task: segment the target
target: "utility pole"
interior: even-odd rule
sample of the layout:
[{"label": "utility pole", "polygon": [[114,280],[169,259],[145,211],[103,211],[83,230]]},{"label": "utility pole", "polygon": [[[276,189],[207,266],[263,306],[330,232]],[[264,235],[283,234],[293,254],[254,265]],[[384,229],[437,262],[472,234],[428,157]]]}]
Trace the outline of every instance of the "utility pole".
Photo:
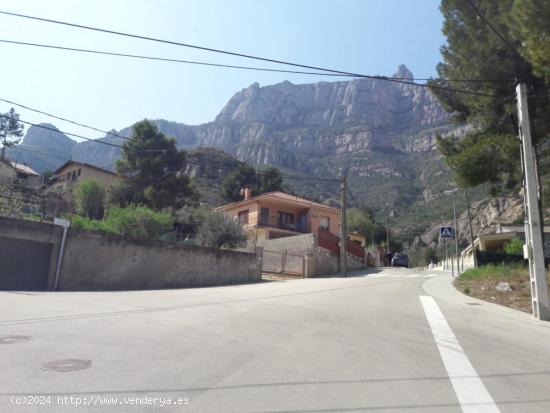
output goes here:
[{"label": "utility pole", "polygon": [[550,321],[550,309],[548,297],[548,288],[546,280],[546,272],[544,256],[542,223],[540,211],[540,189],[536,167],[536,155],[533,147],[528,109],[526,84],[520,82],[516,88],[518,115],[518,122],[519,136],[522,146],[523,169],[524,179],[524,195],[526,210],[526,244],[524,248],[524,254],[529,262],[529,268],[533,316],[538,319]]},{"label": "utility pole", "polygon": [[387,216],[386,219],[386,247],[388,254],[390,251],[390,246],[389,235],[390,231],[389,226],[389,216]]},{"label": "utility pole", "polygon": [[448,240],[449,239],[445,238],[445,264],[444,268],[445,270],[448,269]]},{"label": "utility pole", "polygon": [[460,270],[460,264],[458,250],[459,252],[458,243],[458,237],[459,233],[458,228],[458,223],[456,213],[456,200],[453,204],[454,225],[455,229],[454,231],[455,241],[455,252],[457,267],[457,275],[459,275],[461,271]]},{"label": "utility pole", "polygon": [[467,190],[468,189],[464,188],[464,193],[466,205],[468,221],[469,221],[469,227],[471,239],[472,252],[473,256],[474,268],[478,267],[477,263],[477,259],[475,247],[474,242],[474,236],[473,232],[472,221],[470,213],[470,209],[468,195]]},{"label": "utility pole", "polygon": [[347,237],[346,219],[347,203],[347,180],[346,173],[343,171],[341,179],[341,183],[340,187],[341,191],[341,223],[340,246],[340,275],[343,277],[347,277],[347,255],[346,251]]}]

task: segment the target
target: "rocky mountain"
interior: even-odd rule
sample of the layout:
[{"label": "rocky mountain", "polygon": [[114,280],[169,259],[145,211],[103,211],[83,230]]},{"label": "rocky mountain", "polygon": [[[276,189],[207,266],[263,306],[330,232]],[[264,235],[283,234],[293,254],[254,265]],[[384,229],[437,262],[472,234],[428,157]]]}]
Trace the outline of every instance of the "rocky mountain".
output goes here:
[{"label": "rocky mountain", "polygon": [[43,128],[32,126],[28,129],[21,144],[15,147],[6,149],[6,156],[19,162],[29,165],[38,172],[42,172],[54,169],[70,158],[73,150],[78,144],[67,136],[59,131],[54,125],[50,124],[44,123]]},{"label": "rocky mountain", "polygon": [[[427,220],[438,215],[438,207],[445,204],[447,195],[454,190],[450,173],[435,147],[435,135],[462,132],[451,124],[448,115],[427,88],[376,79],[354,79],[348,81],[326,82],[296,85],[288,81],[263,87],[256,83],[236,93],[212,122],[193,126],[162,120],[153,121],[161,131],[175,138],[179,147],[189,149],[201,147],[211,147],[220,149],[238,159],[260,167],[269,164],[277,166],[287,173],[312,177],[338,177],[343,169],[348,173],[351,192],[351,206],[366,205],[378,211],[382,215],[392,211],[398,216],[421,217]],[[69,156],[66,150],[52,146],[53,139],[49,137],[41,140],[41,145],[52,145],[49,151],[53,156],[76,159],[111,169],[120,154],[120,149],[94,142],[82,142],[71,146]],[[303,195],[327,201],[338,199],[338,185],[292,180],[287,183],[292,190]],[[393,77],[400,78],[413,78],[412,73],[402,64]],[[124,140],[109,134],[102,141],[120,144]],[[53,163],[28,162],[41,171]],[[129,137],[132,128],[126,128],[115,133]],[[28,144],[26,135],[23,143]]]},{"label": "rocky mountain", "polygon": [[[470,212],[472,219],[472,231],[475,237],[480,234],[489,233],[494,232],[496,225],[522,225],[524,214],[523,197],[519,196],[507,196],[490,198],[479,201],[471,205]],[[441,226],[454,226],[453,222],[449,220],[433,226],[421,235],[415,239],[412,246],[413,250],[423,246],[427,246],[434,249],[438,248],[442,242],[439,238],[439,230]],[[460,248],[465,247],[471,243],[470,228],[466,210],[457,217],[458,237]]]}]

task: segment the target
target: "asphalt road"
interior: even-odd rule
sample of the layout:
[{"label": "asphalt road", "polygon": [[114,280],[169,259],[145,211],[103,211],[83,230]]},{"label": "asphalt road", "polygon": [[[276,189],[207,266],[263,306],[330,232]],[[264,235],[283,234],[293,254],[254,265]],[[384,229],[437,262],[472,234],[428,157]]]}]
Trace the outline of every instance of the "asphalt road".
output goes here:
[{"label": "asphalt road", "polygon": [[449,286],[450,276],[441,272],[419,273],[405,269],[387,269],[343,279],[335,278],[298,280],[223,287],[157,291],[62,293],[0,292],[0,373],[0,412],[61,412],[84,411],[111,412],[529,412],[550,413],[550,324],[533,320],[529,315],[466,297]]}]

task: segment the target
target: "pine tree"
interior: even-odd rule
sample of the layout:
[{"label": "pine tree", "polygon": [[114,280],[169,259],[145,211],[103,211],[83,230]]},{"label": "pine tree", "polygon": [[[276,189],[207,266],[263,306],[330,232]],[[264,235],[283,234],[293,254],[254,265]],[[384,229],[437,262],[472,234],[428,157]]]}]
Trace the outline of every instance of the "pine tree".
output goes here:
[{"label": "pine tree", "polygon": [[131,199],[125,199],[126,203],[133,203],[142,204],[158,210],[168,207],[178,208],[195,201],[196,193],[188,176],[184,174],[186,163],[186,152],[177,150],[175,140],[167,137],[158,131],[155,125],[146,120],[134,124],[131,138],[123,143],[122,159],[117,162],[116,166],[117,172],[127,177],[122,193]]},{"label": "pine tree", "polygon": [[19,115],[15,112],[14,108],[11,108],[10,111],[4,114],[0,118],[0,137],[2,140],[2,146],[1,159],[4,159],[5,155],[5,149],[13,146],[20,142],[18,138],[23,136],[24,125],[19,121]]},{"label": "pine tree", "polygon": [[[447,111],[451,112],[458,123],[471,125],[469,131],[463,139],[451,136],[438,138],[438,146],[454,172],[459,185],[474,186],[488,181],[495,190],[503,188],[512,189],[519,181],[520,174],[519,147],[516,130],[509,116],[516,112],[515,93],[515,83],[518,78],[529,86],[531,122],[535,139],[540,142],[550,133],[550,85],[543,80],[543,69],[537,68],[538,62],[548,58],[546,47],[537,47],[538,43],[534,41],[536,27],[547,26],[547,21],[531,28],[529,18],[539,13],[543,16],[548,14],[547,2],[534,0],[480,0],[474,2],[483,20],[467,0],[443,0],[440,7],[444,17],[443,32],[447,39],[447,44],[441,48],[443,62],[438,65],[437,70],[441,80],[433,80],[430,84],[470,90],[483,93],[491,96],[472,95],[432,89]],[[447,82],[446,79],[476,79],[482,81]],[[505,41],[495,34],[486,22],[490,22]],[[526,4],[530,5],[523,14],[516,12]]]}]

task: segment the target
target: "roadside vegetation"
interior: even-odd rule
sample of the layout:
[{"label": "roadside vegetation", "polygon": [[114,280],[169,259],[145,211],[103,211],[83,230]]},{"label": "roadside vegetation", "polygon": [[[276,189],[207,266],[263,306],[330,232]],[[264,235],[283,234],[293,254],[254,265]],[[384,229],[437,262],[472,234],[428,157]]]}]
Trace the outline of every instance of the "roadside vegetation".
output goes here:
[{"label": "roadside vegetation", "polygon": [[[470,269],[461,274],[454,282],[457,289],[467,295],[483,300],[506,306],[529,313],[532,311],[531,304],[531,295],[528,268],[522,263],[510,265],[488,265],[473,269]],[[547,277],[550,283],[550,272],[547,272]]]},{"label": "roadside vegetation", "polygon": [[[189,176],[181,173],[186,167],[186,153],[177,149],[174,140],[159,132],[153,124],[145,120],[134,125],[133,133],[130,139],[124,143],[121,160],[117,162],[117,172],[126,178],[122,182],[106,190],[100,183],[92,179],[83,180],[75,189],[74,194],[76,207],[72,220],[72,228],[103,232],[138,241],[157,240],[185,243],[217,248],[236,248],[246,245],[246,235],[239,224],[222,213],[218,213],[198,204],[198,193]],[[229,175],[234,179],[227,181],[223,190],[236,189],[236,197],[241,184],[258,184],[259,190],[272,190],[281,189],[282,177],[276,168],[268,168],[263,174],[259,174],[253,167],[239,169],[243,176]]]}]

